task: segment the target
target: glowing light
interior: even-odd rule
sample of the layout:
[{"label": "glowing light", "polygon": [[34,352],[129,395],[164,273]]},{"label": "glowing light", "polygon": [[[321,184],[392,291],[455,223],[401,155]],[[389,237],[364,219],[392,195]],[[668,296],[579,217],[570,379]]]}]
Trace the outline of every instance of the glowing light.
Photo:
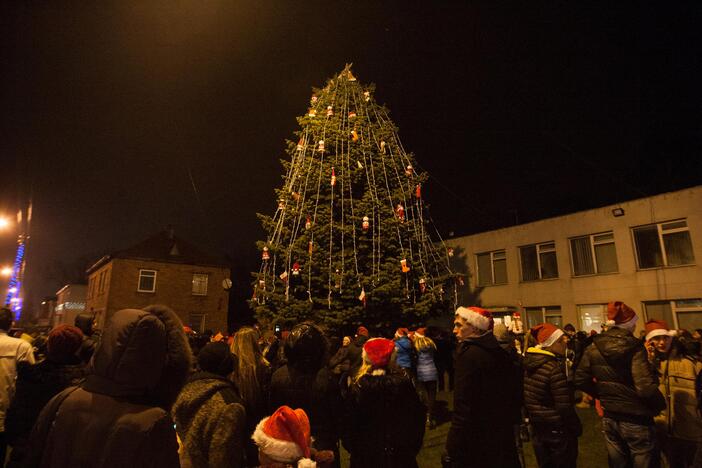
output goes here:
[{"label": "glowing light", "polygon": [[17,292],[17,288],[15,287],[13,287],[8,289],[8,292],[13,294]]},{"label": "glowing light", "polygon": [[9,227],[10,226],[10,222],[8,218],[4,217],[0,217],[0,229],[5,229]]},{"label": "glowing light", "polygon": [[8,266],[4,267],[0,271],[0,275],[8,277],[12,275],[13,271],[13,268]]}]

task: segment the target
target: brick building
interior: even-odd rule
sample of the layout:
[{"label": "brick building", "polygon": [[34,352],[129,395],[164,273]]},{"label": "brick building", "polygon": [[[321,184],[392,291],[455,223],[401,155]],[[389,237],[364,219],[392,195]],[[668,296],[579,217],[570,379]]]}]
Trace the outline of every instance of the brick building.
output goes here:
[{"label": "brick building", "polygon": [[163,231],[129,248],[104,256],[87,270],[88,280],[86,310],[95,314],[99,329],[104,327],[105,320],[117,311],[126,308],[142,308],[152,304],[163,304],[172,308],[185,324],[197,331],[208,329],[215,331],[227,331],[228,291],[223,288],[223,281],[230,279],[230,269],[220,261],[200,251],[197,247],[174,235],[172,231]]}]

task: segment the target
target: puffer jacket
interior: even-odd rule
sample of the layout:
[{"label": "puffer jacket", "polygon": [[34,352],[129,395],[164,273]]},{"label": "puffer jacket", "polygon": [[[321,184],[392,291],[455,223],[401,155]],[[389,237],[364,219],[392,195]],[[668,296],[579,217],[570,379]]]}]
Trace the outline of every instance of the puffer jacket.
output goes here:
[{"label": "puffer jacket", "polygon": [[697,402],[695,382],[702,371],[702,363],[694,358],[683,354],[678,346],[674,346],[667,358],[659,362],[658,371],[660,378],[660,390],[664,395],[667,405],[665,410],[655,418],[655,423],[662,431],[670,436],[689,441],[702,442],[702,419],[697,411],[698,400]]},{"label": "puffer jacket", "polygon": [[431,347],[425,347],[417,352],[417,377],[419,381],[423,382],[438,381],[438,374],[434,359],[435,352],[435,348]]},{"label": "puffer jacket", "polygon": [[70,387],[49,401],[42,411],[32,432],[26,466],[36,466],[57,468],[82,467],[179,467],[177,440],[169,410],[187,379],[191,365],[191,353],[180,318],[166,306],[149,306],[143,310],[133,309],[120,310],[110,317],[99,346],[92,359],[92,372],[79,387]]},{"label": "puffer jacket", "polygon": [[665,406],[664,398],[658,388],[658,380],[647,358],[647,353],[641,341],[633,336],[631,332],[619,327],[613,327],[603,333],[595,336],[591,345],[585,350],[575,375],[576,387],[600,400],[605,416],[618,421],[623,421],[652,426],[654,416],[658,415]]},{"label": "puffer jacket", "polygon": [[413,366],[413,359],[414,349],[411,341],[405,335],[395,340],[396,358],[396,364],[400,367],[404,369],[411,369]]},{"label": "puffer jacket", "polygon": [[[205,372],[198,372],[192,375],[173,406],[172,414],[176,424],[176,430],[182,442],[182,448],[180,457],[181,465],[195,468],[216,467],[244,467],[244,439],[246,431],[246,417],[244,405],[231,381],[225,377]],[[259,460],[255,460],[249,464],[255,464]]]},{"label": "puffer jacket", "polygon": [[531,423],[537,426],[542,425],[552,428],[561,428],[570,434],[579,436],[582,432],[582,426],[574,408],[574,391],[568,384],[564,370],[564,363],[556,357],[553,353],[536,348],[529,348],[523,360],[524,372],[524,404]]}]

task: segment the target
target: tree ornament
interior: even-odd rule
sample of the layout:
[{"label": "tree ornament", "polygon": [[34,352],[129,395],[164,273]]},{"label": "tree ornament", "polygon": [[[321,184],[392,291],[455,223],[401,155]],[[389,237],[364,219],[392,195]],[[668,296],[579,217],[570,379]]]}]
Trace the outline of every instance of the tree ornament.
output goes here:
[{"label": "tree ornament", "polygon": [[368,216],[364,216],[362,219],[362,229],[364,232],[369,230],[370,225]]},{"label": "tree ornament", "polygon": [[370,101],[370,92],[368,91],[364,91],[364,97],[366,102]]},{"label": "tree ornament", "polygon": [[298,262],[295,262],[292,267],[292,275],[295,276],[299,276],[300,274],[300,266]]},{"label": "tree ornament", "polygon": [[419,283],[419,288],[421,293],[424,293],[426,290],[426,279],[424,278],[420,278]]},{"label": "tree ornament", "polygon": [[308,116],[312,118],[316,117],[316,113],[315,109],[310,109],[308,115]]},{"label": "tree ornament", "polygon": [[258,284],[260,289],[265,289],[266,284],[264,279],[259,279],[259,280]]},{"label": "tree ornament", "polygon": [[412,177],[414,173],[414,169],[412,165],[408,165],[405,170],[405,173],[407,177]]},{"label": "tree ornament", "polygon": [[352,140],[353,142],[357,142],[359,138],[358,135],[357,131],[354,128],[351,133]]},{"label": "tree ornament", "polygon": [[421,199],[421,184],[419,184],[416,186],[415,195],[417,199]]},{"label": "tree ornament", "polygon": [[292,192],[291,194],[292,198],[296,201],[299,201],[301,197],[299,193],[297,192]]},{"label": "tree ornament", "polygon": [[318,152],[323,152],[325,151],[325,147],[324,140],[319,140],[318,145]]},{"label": "tree ornament", "polygon": [[314,104],[316,103],[318,99],[316,95],[313,94],[311,97],[311,103]]},{"label": "tree ornament", "polygon": [[365,308],[366,305],[366,301],[367,301],[365,289],[363,287],[360,294],[358,297],[359,301],[361,301],[363,304]]},{"label": "tree ornament", "polygon": [[284,272],[279,275],[279,278],[285,283],[287,282],[288,274],[288,272],[286,271],[282,271]]},{"label": "tree ornament", "polygon": [[385,153],[386,142],[381,140],[380,144],[380,150],[384,155]]},{"label": "tree ornament", "polygon": [[326,115],[328,116],[332,116],[333,114],[333,106],[329,105],[328,107],[327,105],[327,110]]},{"label": "tree ornament", "polygon": [[400,222],[404,222],[405,218],[405,210],[402,204],[398,204],[395,210],[396,215]]},{"label": "tree ornament", "polygon": [[311,239],[308,243],[308,251],[309,255],[312,255],[313,251],[313,242]]},{"label": "tree ornament", "polygon": [[408,273],[411,269],[408,265],[407,260],[403,258],[403,259],[400,260],[401,268],[402,272],[404,273]]},{"label": "tree ornament", "polygon": [[342,280],[341,273],[339,269],[336,269],[335,272],[335,289],[340,290],[341,288],[341,282]]},{"label": "tree ornament", "polygon": [[454,249],[450,247],[447,249],[447,253],[448,257],[453,257],[454,255]]},{"label": "tree ornament", "polygon": [[363,169],[364,166],[363,165],[360,161],[361,160],[357,160],[357,165],[359,169]]},{"label": "tree ornament", "polygon": [[300,138],[300,139],[297,145],[297,149],[298,151],[302,151],[304,148],[303,142],[303,138]]},{"label": "tree ornament", "polygon": [[335,186],[336,182],[336,178],[335,171],[334,167],[332,167],[331,178],[331,185],[332,187]]},{"label": "tree ornament", "polygon": [[281,210],[285,209],[285,201],[282,199],[280,199],[278,203],[278,209]]},{"label": "tree ornament", "polygon": [[355,111],[350,111],[348,114],[348,120],[356,118],[357,115]]},{"label": "tree ornament", "polygon": [[347,80],[350,81],[355,82],[356,80],[355,76],[352,73],[350,69],[347,71],[346,77],[347,75]]},{"label": "tree ornament", "polygon": [[269,250],[268,247],[264,247],[262,253],[262,260],[264,261],[268,261],[270,258]]},{"label": "tree ornament", "polygon": [[305,229],[308,230],[310,229],[312,225],[311,219],[308,215],[306,218],[305,227]]},{"label": "tree ornament", "polygon": [[458,275],[456,278],[456,284],[459,286],[465,286],[465,282],[463,277],[462,275]]}]

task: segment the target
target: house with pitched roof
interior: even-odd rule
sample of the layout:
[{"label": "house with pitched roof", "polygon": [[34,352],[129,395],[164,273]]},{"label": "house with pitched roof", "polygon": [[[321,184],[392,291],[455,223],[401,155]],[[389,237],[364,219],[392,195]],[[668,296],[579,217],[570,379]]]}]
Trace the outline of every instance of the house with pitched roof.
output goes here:
[{"label": "house with pitched roof", "polygon": [[230,269],[224,262],[203,252],[189,242],[174,235],[172,230],[160,232],[129,248],[105,255],[87,270],[88,280],[86,303],[86,311],[94,314],[97,327],[102,329],[107,321],[116,311],[126,308],[142,308],[152,304],[163,304],[172,308],[186,325],[199,332],[208,330],[227,332],[227,316],[230,281]]}]

